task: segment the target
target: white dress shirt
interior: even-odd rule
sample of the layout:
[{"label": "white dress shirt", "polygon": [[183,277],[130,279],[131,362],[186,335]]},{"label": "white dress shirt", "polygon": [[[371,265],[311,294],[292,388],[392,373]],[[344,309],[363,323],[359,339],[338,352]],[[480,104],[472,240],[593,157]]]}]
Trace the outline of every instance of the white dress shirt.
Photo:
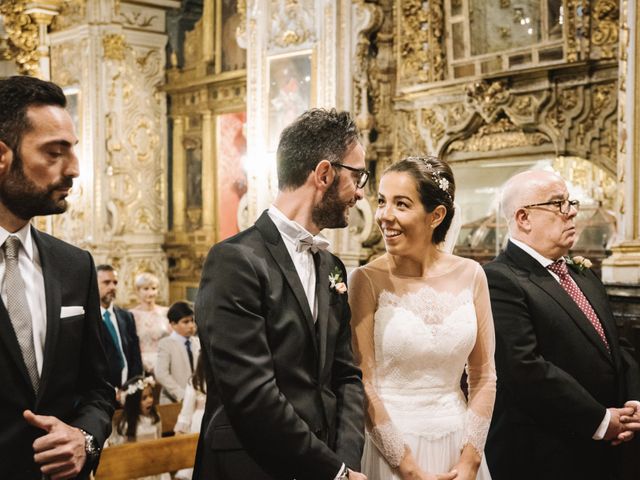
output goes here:
[{"label": "white dress shirt", "polygon": [[[0,246],[4,244],[7,238],[11,235],[18,237],[21,245],[18,264],[20,273],[24,282],[26,297],[31,316],[35,354],[38,373],[42,375],[43,356],[46,334],[46,302],[44,280],[39,253],[31,233],[30,225],[28,222],[24,227],[12,234],[0,226]],[[4,250],[0,249],[0,278],[2,282],[1,296],[5,306],[7,302],[7,295],[5,290],[4,279],[6,267],[4,256]]]},{"label": "white dress shirt", "polygon": [[[301,252],[297,251],[297,239],[301,237],[312,236],[306,229],[296,222],[291,220],[275,206],[271,205],[268,211],[269,216],[282,236],[285,245],[293,262],[305,292],[314,321],[317,319],[317,307],[315,290],[316,284],[316,273],[314,261],[311,251],[307,249]],[[342,475],[346,468],[345,464],[343,463],[334,480],[336,480]]]},{"label": "white dress shirt", "polygon": [[121,335],[119,329],[119,325],[113,307],[113,303],[111,303],[108,309],[104,309],[101,304],[100,309],[101,313],[102,321],[104,321],[104,315],[105,311],[108,311],[110,315],[110,320],[115,328],[116,333],[119,346],[124,361],[124,365],[121,374],[121,383],[123,384],[127,381],[128,377],[128,363],[124,352]]},{"label": "white dress shirt", "polygon": [[312,253],[309,249],[302,251],[297,251],[297,239],[301,237],[312,236],[306,229],[296,222],[291,220],[272,204],[268,211],[269,216],[276,226],[282,237],[285,245],[293,262],[303,287],[314,321],[317,317],[317,310],[315,288],[316,290],[316,271]]},{"label": "white dress shirt", "polygon": [[[528,245],[520,241],[510,238],[509,240],[527,253],[542,265],[553,278],[560,283],[559,276],[546,268],[555,261],[545,257]],[[611,419],[611,415],[608,409],[606,409],[604,417],[602,421],[592,437],[595,440],[603,440]]]}]

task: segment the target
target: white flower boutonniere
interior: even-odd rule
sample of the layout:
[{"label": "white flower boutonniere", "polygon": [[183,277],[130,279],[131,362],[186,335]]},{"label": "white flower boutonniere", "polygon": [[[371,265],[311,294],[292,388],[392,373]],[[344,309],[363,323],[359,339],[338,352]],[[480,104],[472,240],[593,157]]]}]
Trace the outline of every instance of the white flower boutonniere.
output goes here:
[{"label": "white flower boutonniere", "polygon": [[576,272],[581,273],[585,270],[591,268],[593,264],[589,259],[582,256],[576,256],[572,257],[566,257],[566,261],[567,265],[576,271]]},{"label": "white flower boutonniere", "polygon": [[347,288],[342,278],[342,273],[340,269],[336,266],[331,274],[329,274],[330,288],[334,290],[339,294],[343,294],[347,292]]}]

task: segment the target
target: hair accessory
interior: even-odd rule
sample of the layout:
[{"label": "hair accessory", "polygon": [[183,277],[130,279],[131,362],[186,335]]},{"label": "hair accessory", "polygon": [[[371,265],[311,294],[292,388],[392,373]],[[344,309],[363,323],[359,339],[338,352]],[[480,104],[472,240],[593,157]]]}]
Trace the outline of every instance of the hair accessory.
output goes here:
[{"label": "hair accessory", "polygon": [[410,157],[407,159],[418,160],[422,161],[425,165],[431,177],[434,182],[448,197],[451,201],[453,200],[448,190],[450,185],[450,183],[447,179],[443,177],[439,171],[435,170],[433,165],[428,158],[420,157]]},{"label": "hair accessory", "polygon": [[140,379],[136,382],[128,386],[126,389],[121,391],[121,402],[124,403],[127,396],[135,393],[139,391],[143,391],[147,387],[154,387],[156,384],[155,380],[153,376],[147,376],[146,378]]}]

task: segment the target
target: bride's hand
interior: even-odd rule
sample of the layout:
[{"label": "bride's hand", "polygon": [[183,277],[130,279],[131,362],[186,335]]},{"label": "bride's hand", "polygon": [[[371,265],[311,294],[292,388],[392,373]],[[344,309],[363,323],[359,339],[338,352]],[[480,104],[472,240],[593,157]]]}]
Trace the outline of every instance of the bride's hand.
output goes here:
[{"label": "bride's hand", "polygon": [[469,445],[466,445],[463,450],[460,459],[456,465],[452,468],[458,472],[457,480],[476,480],[478,471],[481,463],[481,457],[473,447]]},{"label": "bride's hand", "polygon": [[447,473],[441,474],[432,474],[423,471],[417,463],[411,451],[407,451],[398,468],[399,477],[403,480],[453,480],[457,478],[457,471],[454,469]]}]

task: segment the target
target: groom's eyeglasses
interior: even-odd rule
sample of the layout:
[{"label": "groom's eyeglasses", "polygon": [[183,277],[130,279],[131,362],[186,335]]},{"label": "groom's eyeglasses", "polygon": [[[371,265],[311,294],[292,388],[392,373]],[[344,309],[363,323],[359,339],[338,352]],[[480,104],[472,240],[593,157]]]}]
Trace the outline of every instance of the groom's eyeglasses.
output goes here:
[{"label": "groom's eyeglasses", "polygon": [[555,206],[561,214],[565,215],[569,214],[571,207],[572,207],[578,210],[580,206],[580,201],[576,200],[554,200],[556,201],[551,201],[533,204],[527,205],[520,208],[530,208],[544,206]]},{"label": "groom's eyeglasses", "polygon": [[358,178],[356,184],[356,188],[360,189],[364,188],[370,176],[369,172],[365,169],[360,169],[352,167],[336,162],[332,162],[331,165],[335,167],[338,167],[346,169],[350,171],[358,173]]}]

